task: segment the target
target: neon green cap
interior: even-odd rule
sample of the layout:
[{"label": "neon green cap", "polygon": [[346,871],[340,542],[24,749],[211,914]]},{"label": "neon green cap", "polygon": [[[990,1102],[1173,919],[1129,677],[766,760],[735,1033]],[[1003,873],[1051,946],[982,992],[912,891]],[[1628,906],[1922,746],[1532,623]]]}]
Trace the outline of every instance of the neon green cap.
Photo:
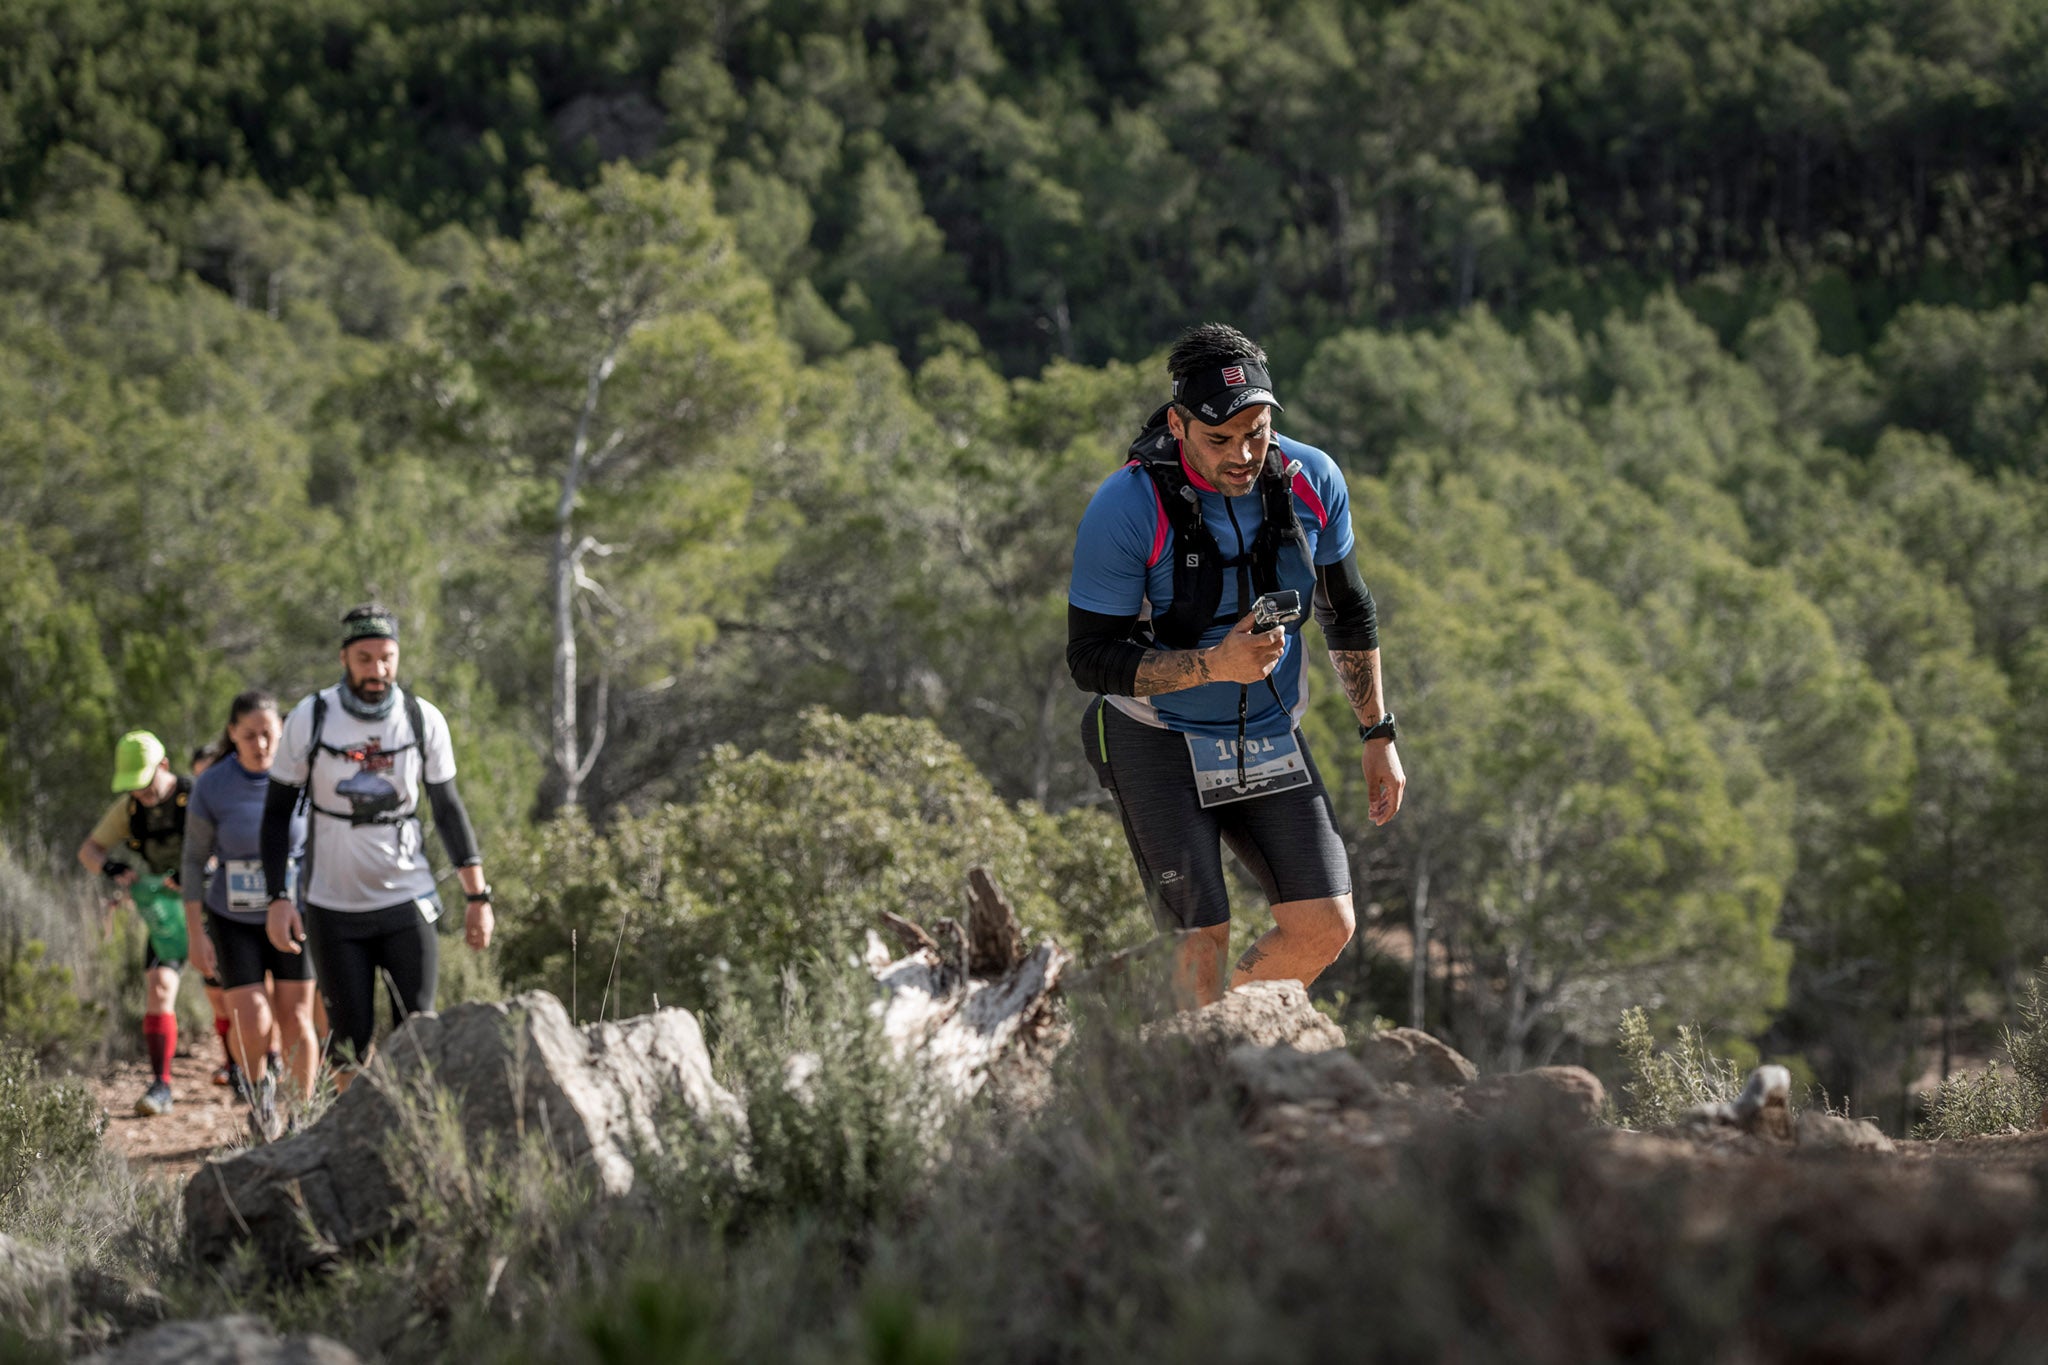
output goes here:
[{"label": "neon green cap", "polygon": [[115,772],[111,789],[117,793],[135,791],[149,785],[166,755],[164,747],[159,739],[148,731],[136,730],[124,734],[117,743]]}]

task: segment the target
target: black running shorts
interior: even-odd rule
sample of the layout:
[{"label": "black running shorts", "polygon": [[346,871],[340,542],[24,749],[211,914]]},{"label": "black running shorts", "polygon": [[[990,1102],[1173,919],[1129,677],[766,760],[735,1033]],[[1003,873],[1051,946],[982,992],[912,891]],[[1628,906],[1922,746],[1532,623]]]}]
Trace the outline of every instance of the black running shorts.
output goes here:
[{"label": "black running shorts", "polygon": [[218,980],[225,989],[263,985],[266,972],[279,982],[310,982],[315,977],[312,959],[305,943],[298,954],[280,952],[270,943],[264,925],[234,920],[207,910],[206,931],[215,948]]},{"label": "black running shorts", "polygon": [[1198,801],[1186,736],[1138,722],[1098,697],[1084,710],[1082,738],[1090,762],[1103,786],[1113,793],[1157,923],[1162,930],[1201,928],[1229,922],[1231,912],[1219,845],[1227,845],[1273,903],[1332,898],[1351,893],[1348,858],[1336,828],[1332,806],[1305,740],[1301,748],[1313,781],[1307,786],[1204,809]]}]

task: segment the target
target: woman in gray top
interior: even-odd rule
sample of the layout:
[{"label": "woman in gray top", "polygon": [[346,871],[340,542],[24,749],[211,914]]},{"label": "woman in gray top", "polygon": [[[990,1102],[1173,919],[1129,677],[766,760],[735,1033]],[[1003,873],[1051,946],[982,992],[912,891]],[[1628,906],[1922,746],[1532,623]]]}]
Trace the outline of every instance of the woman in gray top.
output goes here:
[{"label": "woman in gray top", "polygon": [[[308,955],[279,953],[265,937],[266,887],[260,851],[261,825],[270,772],[283,729],[276,701],[268,692],[248,691],[234,698],[223,740],[224,756],[195,783],[188,806],[182,875],[191,954],[197,966],[222,980],[247,1070],[252,1100],[252,1126],[264,1140],[277,1136],[282,1126],[276,1103],[277,1080],[265,1056],[274,1021],[298,1096],[311,1096],[319,1054],[314,1021],[315,975]],[[304,818],[298,819],[290,837],[294,873],[305,849]],[[210,878],[205,869],[210,857],[219,861]]]}]

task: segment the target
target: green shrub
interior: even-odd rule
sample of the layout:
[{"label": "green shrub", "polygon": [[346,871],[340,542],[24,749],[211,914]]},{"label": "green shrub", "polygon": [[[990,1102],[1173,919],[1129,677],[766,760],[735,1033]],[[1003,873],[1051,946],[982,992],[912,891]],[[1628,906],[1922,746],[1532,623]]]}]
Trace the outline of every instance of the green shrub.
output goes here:
[{"label": "green shrub", "polygon": [[100,1003],[80,999],[78,978],[71,967],[48,960],[48,946],[40,940],[8,938],[0,941],[0,1023],[0,1037],[46,1062],[78,1055],[104,1037],[107,1010]]},{"label": "green shrub", "polygon": [[1926,1140],[1945,1139],[2021,1130],[2032,1126],[2040,1106],[2019,1076],[2002,1071],[1995,1059],[1980,1071],[1960,1071],[1949,1075],[1928,1098],[1925,1118],[1914,1127],[1914,1136]]},{"label": "green shrub", "polygon": [[547,988],[573,1004],[578,1017],[646,1011],[656,999],[697,1008],[720,997],[732,972],[771,992],[781,970],[814,957],[845,962],[886,910],[924,923],[964,913],[966,873],[974,865],[986,866],[1031,932],[1106,948],[1150,933],[1140,891],[1112,817],[1102,811],[1073,811],[1057,817],[1001,800],[960,749],[927,722],[877,716],[850,719],[812,710],[802,718],[796,759],[719,748],[695,801],[622,817],[600,834],[574,811],[537,831],[508,877],[519,889],[502,931],[507,984]]},{"label": "green shrub", "polygon": [[1629,1124],[1640,1129],[1673,1125],[1690,1109],[1701,1105],[1731,1101],[1740,1093],[1745,1077],[1741,1067],[1711,1051],[1698,1027],[1679,1026],[1676,1050],[1659,1049],[1643,1009],[1633,1007],[1623,1013],[1617,1042],[1630,1075],[1623,1088],[1627,1102],[1623,1113]]},{"label": "green shrub", "polygon": [[1943,1139],[2024,1130],[2034,1127],[2048,1099],[2048,993],[2044,993],[2044,977],[2048,977],[2047,963],[2029,980],[2019,1004],[2019,1026],[2006,1025],[2001,1041],[2013,1064],[2012,1072],[2003,1071],[1995,1059],[1982,1071],[1957,1072],[1947,1077],[1928,1098],[1925,1118],[1913,1129],[1916,1138]]},{"label": "green shrub", "polygon": [[82,1165],[98,1149],[105,1118],[89,1088],[74,1080],[45,1080],[34,1053],[17,1047],[0,1048],[0,1206],[9,1201],[33,1172],[53,1168],[62,1169]]},{"label": "green shrub", "polygon": [[705,1218],[715,1230],[738,1232],[797,1216],[850,1240],[900,1211],[929,1168],[948,1107],[923,1070],[897,1060],[868,1006],[874,990],[864,975],[826,968],[806,977],[786,971],[775,1000],[729,994],[712,1017],[715,1074],[742,1100],[744,1125],[703,1142],[690,1128],[677,1131],[677,1163],[665,1184],[669,1201]]},{"label": "green shrub", "polygon": [[106,1040],[109,1023],[108,996],[113,977],[113,961],[93,930],[101,914],[97,898],[73,872],[57,873],[42,856],[0,839],[0,1042],[28,1050],[44,1063],[78,1062]]}]

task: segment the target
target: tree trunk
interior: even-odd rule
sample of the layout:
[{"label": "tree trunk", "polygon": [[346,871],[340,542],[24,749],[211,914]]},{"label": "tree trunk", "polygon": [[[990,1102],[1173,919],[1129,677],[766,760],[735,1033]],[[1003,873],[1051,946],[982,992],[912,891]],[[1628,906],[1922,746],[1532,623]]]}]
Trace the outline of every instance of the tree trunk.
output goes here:
[{"label": "tree trunk", "polygon": [[1060,700],[1067,694],[1067,671],[1063,658],[1054,663],[1041,699],[1033,779],[1033,798],[1041,808],[1048,807],[1057,736],[1055,732]]},{"label": "tree trunk", "polygon": [[1508,976],[1507,1018],[1501,1056],[1501,1070],[1511,1072],[1522,1070],[1525,1050],[1524,1045],[1529,1026],[1527,1015],[1528,995],[1528,978],[1522,950],[1518,948],[1510,954],[1507,966]]},{"label": "tree trunk", "polygon": [[1410,1026],[1418,1030],[1426,1030],[1426,997],[1428,937],[1430,926],[1428,911],[1430,884],[1429,858],[1425,849],[1418,857],[1412,900],[1412,951],[1410,1005]]},{"label": "tree trunk", "polygon": [[575,524],[575,507],[587,465],[590,432],[603,387],[615,365],[615,347],[591,366],[568,460],[561,479],[550,568],[554,635],[551,731],[553,758],[563,785],[563,805],[579,805],[581,787],[602,744],[601,737],[594,740],[587,752],[581,752],[578,711],[578,658],[575,615],[577,581],[582,551]]}]

